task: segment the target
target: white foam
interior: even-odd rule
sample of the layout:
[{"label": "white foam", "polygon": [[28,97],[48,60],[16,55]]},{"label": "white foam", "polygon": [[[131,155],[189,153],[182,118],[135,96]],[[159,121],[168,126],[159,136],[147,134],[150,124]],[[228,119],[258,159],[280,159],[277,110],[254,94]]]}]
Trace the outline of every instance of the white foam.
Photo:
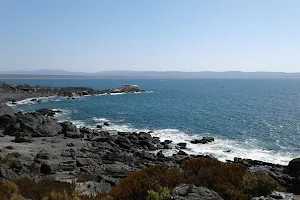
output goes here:
[{"label": "white foam", "polygon": [[[204,132],[202,135],[191,135],[176,129],[159,129],[150,134],[155,137],[159,137],[161,141],[168,140],[172,140],[171,146],[175,147],[177,143],[183,142],[187,143],[187,147],[184,151],[189,154],[198,155],[209,155],[213,156],[222,161],[230,160],[233,161],[235,157],[245,158],[259,160],[283,165],[287,165],[289,161],[296,157],[299,157],[300,155],[296,155],[282,148],[282,151],[269,150],[258,147],[257,141],[254,139],[249,139],[244,141],[238,140],[227,139],[216,137],[214,142],[206,144],[193,144],[189,142],[195,139],[200,139],[204,136],[210,135]],[[131,126],[131,124],[120,124],[120,121],[110,121],[109,119],[101,117],[94,117],[91,119],[95,122],[94,126],[87,125],[84,120],[74,120],[71,122],[78,127],[82,127],[95,128],[95,125],[104,123],[105,122],[109,122],[110,126],[103,126],[103,130],[113,131],[130,132],[140,132],[142,131],[147,132],[151,130],[145,129],[137,129]],[[69,115],[70,111],[65,110],[61,110],[64,111],[58,115],[65,120],[70,120]],[[163,152],[166,156],[170,156],[179,150],[175,148],[170,150],[163,150]]]},{"label": "white foam", "polygon": [[100,118],[94,117],[92,118],[94,122],[108,122],[109,120],[105,118]]},{"label": "white foam", "polygon": [[123,95],[138,94],[147,93],[151,93],[154,91],[146,91],[144,92],[138,92],[126,93],[122,92],[124,93],[111,93],[97,94],[94,96],[100,96],[113,95],[111,96],[116,95]]},{"label": "white foam", "polygon": [[[273,163],[284,165],[288,165],[288,162],[299,155],[293,155],[287,152],[276,152],[272,150],[268,150],[256,147],[253,143],[253,140],[241,141],[226,139],[215,138],[214,142],[206,144],[193,144],[189,142],[196,138],[200,139],[201,137],[195,135],[191,136],[183,132],[181,132],[175,129],[163,129],[161,130],[157,130],[152,133],[153,136],[159,137],[162,142],[167,139],[173,141],[173,143],[186,142],[187,144],[187,149],[185,149],[186,153],[197,155],[197,154],[206,155],[210,155],[215,157],[222,161],[230,160],[233,161],[234,157],[238,157],[248,159],[253,159]],[[175,152],[169,150],[164,153],[168,156]]]}]

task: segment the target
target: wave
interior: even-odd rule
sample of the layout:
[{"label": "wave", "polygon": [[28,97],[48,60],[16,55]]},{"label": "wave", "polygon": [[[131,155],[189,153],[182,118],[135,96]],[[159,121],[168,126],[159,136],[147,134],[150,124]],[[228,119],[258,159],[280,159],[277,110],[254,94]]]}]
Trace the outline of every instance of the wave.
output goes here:
[{"label": "wave", "polygon": [[98,94],[94,96],[102,96],[113,95],[111,96],[116,95],[125,95],[136,94],[149,93],[153,93],[153,91],[147,91],[143,92],[139,92],[127,93],[112,93]]},{"label": "wave", "polygon": [[[97,124],[100,124],[104,122],[109,122],[110,126],[103,126],[103,130],[112,131],[119,132],[117,131],[126,132],[145,132],[152,131],[151,135],[155,137],[159,137],[161,141],[172,140],[171,146],[175,147],[177,143],[183,142],[187,143],[186,149],[183,150],[190,155],[209,155],[215,157],[219,160],[224,162],[228,160],[233,161],[235,157],[238,157],[246,159],[253,159],[283,165],[287,165],[289,161],[298,156],[288,152],[284,151],[277,151],[260,148],[255,145],[255,141],[250,139],[243,141],[229,139],[225,139],[216,137],[214,142],[206,144],[193,144],[189,142],[195,139],[201,139],[203,135],[204,137],[210,134],[196,135],[191,135],[176,129],[160,129],[154,130],[144,129],[140,129],[132,127],[131,124],[121,124],[112,122],[106,118],[100,118],[92,117],[93,121],[96,123],[95,126],[86,125],[84,121],[78,120],[73,121],[74,124],[79,127],[82,126],[86,126],[90,128],[95,128]],[[167,150],[163,150],[163,154],[166,156],[171,156],[179,150],[175,148]]]}]

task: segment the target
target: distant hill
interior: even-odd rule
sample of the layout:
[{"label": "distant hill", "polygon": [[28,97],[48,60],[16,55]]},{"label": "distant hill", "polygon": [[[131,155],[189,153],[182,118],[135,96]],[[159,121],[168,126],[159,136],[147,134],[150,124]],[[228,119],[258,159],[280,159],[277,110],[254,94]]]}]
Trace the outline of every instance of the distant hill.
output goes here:
[{"label": "distant hill", "polygon": [[216,72],[209,71],[195,72],[168,71],[135,71],[125,70],[107,71],[103,71],[95,73],[77,72],[71,72],[63,70],[38,70],[34,71],[8,71],[0,72],[0,78],[300,78],[300,73],[295,73],[273,72],[242,72],[238,71]]}]

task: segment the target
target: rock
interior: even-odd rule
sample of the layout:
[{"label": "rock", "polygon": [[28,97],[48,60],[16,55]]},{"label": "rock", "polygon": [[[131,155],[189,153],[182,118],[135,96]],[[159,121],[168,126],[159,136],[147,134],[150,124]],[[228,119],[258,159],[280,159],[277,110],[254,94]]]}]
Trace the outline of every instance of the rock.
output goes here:
[{"label": "rock", "polygon": [[99,181],[101,182],[90,181],[78,183],[76,184],[75,191],[81,195],[90,196],[95,196],[99,194],[105,194],[109,193],[112,189],[111,185],[104,180]]},{"label": "rock", "polygon": [[166,140],[165,139],[164,144],[169,144],[173,142],[172,140]]},{"label": "rock", "polygon": [[69,131],[70,132],[77,132],[78,130],[76,126],[71,122],[70,121],[66,121],[59,124],[62,126],[62,131],[65,132]]},{"label": "rock", "polygon": [[293,176],[295,176],[299,171],[300,173],[300,158],[296,158],[292,160],[291,160],[288,165],[287,168],[288,175],[289,174]]},{"label": "rock", "polygon": [[88,165],[95,165],[96,163],[92,160],[94,159],[86,158],[77,158],[76,161],[76,166],[78,167],[82,167]]},{"label": "rock", "polygon": [[41,165],[40,172],[47,175],[52,174],[54,174],[56,170],[56,169],[53,163],[49,162],[45,162]]},{"label": "rock", "polygon": [[250,200],[275,200],[279,199],[286,200],[297,200],[298,198],[292,193],[288,193],[273,191],[275,192],[271,192],[273,193],[267,196],[258,197],[254,197]]},{"label": "rock", "polygon": [[5,104],[0,104],[0,116],[7,115],[11,117],[14,117],[14,113],[13,109],[9,106]]},{"label": "rock", "polygon": [[33,141],[31,135],[29,133],[25,132],[19,132],[21,131],[17,132],[14,140],[13,141],[13,142],[20,143],[31,143]]},{"label": "rock", "polygon": [[10,124],[15,122],[15,118],[14,116],[6,115],[1,115],[0,118],[0,128],[5,128]]},{"label": "rock", "polygon": [[102,125],[97,125],[96,128],[102,129]]},{"label": "rock", "polygon": [[204,136],[201,140],[197,139],[196,139],[190,142],[193,144],[200,144],[198,143],[205,144],[211,142],[215,141],[214,140],[214,138],[210,136]]},{"label": "rock", "polygon": [[67,146],[70,147],[74,147],[76,145],[73,143],[68,143]]},{"label": "rock", "polygon": [[39,113],[33,112],[35,113],[28,113],[22,114],[17,117],[17,121],[20,125],[20,129],[25,130],[33,137],[51,137],[57,135],[60,131],[61,133],[62,128],[60,125],[54,118],[50,117],[46,117]]},{"label": "rock", "polygon": [[186,149],[187,143],[178,143],[177,146],[179,146],[180,149]]},{"label": "rock", "polygon": [[76,132],[66,131],[64,135],[65,137],[72,138],[83,138],[84,136],[84,134],[77,130]]},{"label": "rock", "polygon": [[185,155],[183,156],[189,155],[187,153],[181,150],[180,149],[178,153],[177,151],[177,155]]},{"label": "rock", "polygon": [[3,134],[4,132],[4,136],[5,135],[15,136],[16,133],[21,127],[20,123],[12,123],[10,124],[5,128]]},{"label": "rock", "polygon": [[35,161],[37,161],[37,159],[48,160],[53,160],[58,158],[48,151],[44,150],[39,152],[38,152],[35,158]]},{"label": "rock", "polygon": [[104,122],[103,125],[104,126],[109,126],[109,123],[108,122]]},{"label": "rock", "polygon": [[63,133],[65,137],[72,138],[83,138],[84,136],[84,134],[80,131],[79,130],[75,125],[68,121],[66,121],[59,124],[62,126],[62,133]]},{"label": "rock", "polygon": [[223,200],[223,199],[219,194],[204,187],[197,187],[191,184],[182,184],[176,187],[175,187],[171,193],[171,197],[175,200],[195,200],[199,199],[204,200]]},{"label": "rock", "polygon": [[166,157],[164,155],[161,149],[157,154],[157,157],[164,158]]},{"label": "rock", "polygon": [[45,116],[52,116],[52,117],[57,113],[62,111],[56,111],[49,109],[45,108],[41,108],[41,109],[36,110],[36,112],[40,113]]},{"label": "rock", "polygon": [[71,171],[75,170],[77,166],[76,165],[76,161],[74,160],[66,160],[68,161],[63,161],[59,163],[58,168],[63,171]]},{"label": "rock", "polygon": [[15,180],[20,177],[19,176],[19,175],[11,169],[3,168],[5,167],[0,167],[0,177],[2,177],[9,180]]}]

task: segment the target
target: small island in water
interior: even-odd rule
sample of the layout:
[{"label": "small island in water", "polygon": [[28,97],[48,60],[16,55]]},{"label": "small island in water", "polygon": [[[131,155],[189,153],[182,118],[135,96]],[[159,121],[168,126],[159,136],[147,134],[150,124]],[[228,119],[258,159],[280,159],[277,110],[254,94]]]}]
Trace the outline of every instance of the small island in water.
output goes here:
[{"label": "small island in water", "polygon": [[[296,195],[300,193],[300,158],[292,159],[287,166],[249,159],[237,158],[231,161],[221,162],[209,155],[191,155],[186,152],[187,143],[175,143],[171,140],[163,140],[153,136],[153,131],[143,132],[125,132],[106,130],[110,125],[107,121],[94,128],[77,126],[70,121],[58,121],[56,116],[62,111],[44,108],[31,112],[16,112],[9,105],[17,104],[19,100],[30,98],[34,103],[39,103],[39,97],[60,96],[70,100],[83,96],[117,94],[115,93],[129,94],[146,92],[135,85],[124,85],[120,87],[103,90],[96,90],[85,87],[50,87],[23,85],[15,85],[2,82],[0,88],[0,172],[1,179],[0,188],[0,199],[9,199],[13,197],[17,199],[129,199],[174,199],[178,200],[199,199],[215,200],[228,199],[298,199]],[[216,141],[213,137],[204,135],[202,139],[196,139],[189,142],[196,145],[208,145]],[[173,155],[169,156],[164,155],[164,151],[170,149],[174,151]]]}]

